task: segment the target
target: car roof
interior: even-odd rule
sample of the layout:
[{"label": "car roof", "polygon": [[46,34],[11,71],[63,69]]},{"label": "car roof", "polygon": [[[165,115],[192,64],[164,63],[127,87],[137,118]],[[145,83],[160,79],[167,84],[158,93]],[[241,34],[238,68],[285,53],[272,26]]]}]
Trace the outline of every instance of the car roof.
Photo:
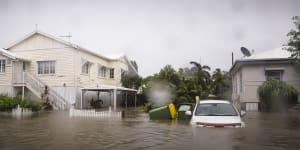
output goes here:
[{"label": "car roof", "polygon": [[199,104],[210,103],[219,103],[230,104],[232,103],[226,100],[201,100],[200,99]]}]

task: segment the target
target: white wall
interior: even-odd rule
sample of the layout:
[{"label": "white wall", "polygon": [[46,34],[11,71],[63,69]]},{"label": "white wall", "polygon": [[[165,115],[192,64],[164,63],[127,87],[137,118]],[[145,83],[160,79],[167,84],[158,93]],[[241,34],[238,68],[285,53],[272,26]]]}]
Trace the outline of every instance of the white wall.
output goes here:
[{"label": "white wall", "polygon": [[0,86],[11,86],[12,80],[12,61],[11,64],[8,64],[8,60],[10,60],[10,61],[12,60],[7,57],[2,55],[0,55],[0,59],[2,59],[6,60],[6,64],[5,71],[4,73],[0,73]]},{"label": "white wall", "polygon": [[13,88],[14,87],[8,86],[0,86],[0,93],[3,94],[7,94],[11,96],[15,96],[15,94]]},{"label": "white wall", "polygon": [[[45,83],[53,88],[58,93],[70,102],[73,103],[81,99],[77,96],[80,94],[80,87],[91,87],[99,85],[104,85],[121,86],[120,80],[121,78],[121,68],[127,70],[128,70],[128,66],[125,60],[115,60],[115,61],[106,59],[80,49],[74,48],[64,44],[40,34],[36,34],[17,44],[8,50],[17,55],[31,60],[32,61],[26,64],[26,71],[36,75]],[[51,75],[37,75],[37,61],[56,61],[55,70],[55,74]],[[98,76],[98,64],[104,65],[109,68],[115,68],[115,78],[110,80],[109,76],[109,70],[107,70],[106,78],[102,78]],[[86,75],[82,73],[82,59],[92,62],[90,69],[90,73]],[[10,83],[4,85],[11,85],[11,74],[7,74],[5,78],[0,76],[0,85],[9,81]],[[7,69],[8,71],[12,71],[11,69]],[[77,89],[73,88],[77,86]]]},{"label": "white wall", "polygon": [[[42,81],[51,86],[63,86],[63,82],[68,86],[74,86],[74,65],[73,61],[74,57],[74,53],[73,48],[67,46],[56,41],[46,37],[39,34],[37,34],[16,45],[9,50],[17,55],[27,58],[32,62],[27,63],[26,68],[27,71],[38,76]],[[56,63],[55,67],[56,67],[55,71],[56,71],[54,75],[37,75],[37,61],[55,61]]]}]

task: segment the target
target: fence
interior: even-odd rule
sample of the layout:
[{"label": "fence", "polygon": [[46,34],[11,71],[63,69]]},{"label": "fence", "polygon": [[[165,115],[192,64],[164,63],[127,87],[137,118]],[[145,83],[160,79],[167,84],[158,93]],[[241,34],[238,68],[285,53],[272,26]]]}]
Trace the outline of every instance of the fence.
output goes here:
[{"label": "fence", "polygon": [[122,112],[119,112],[111,111],[111,109],[110,107],[108,111],[97,111],[94,109],[78,109],[70,108],[69,113],[70,117],[83,117],[100,118],[106,118],[121,119],[122,117]]},{"label": "fence", "polygon": [[18,107],[13,109],[12,112],[12,114],[13,116],[18,118],[21,117],[31,116],[33,114],[32,110],[25,108],[20,108],[18,104]]}]

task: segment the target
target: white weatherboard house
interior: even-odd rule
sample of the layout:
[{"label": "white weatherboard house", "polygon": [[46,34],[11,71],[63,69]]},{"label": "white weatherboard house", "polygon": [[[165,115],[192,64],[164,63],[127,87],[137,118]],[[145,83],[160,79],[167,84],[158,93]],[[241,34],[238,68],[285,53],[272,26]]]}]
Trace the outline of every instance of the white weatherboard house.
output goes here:
[{"label": "white weatherboard house", "polygon": [[[287,51],[282,49],[285,47],[281,47],[267,51],[266,51],[252,55],[249,57],[245,57],[241,59],[235,61],[233,65],[230,70],[232,77],[232,86],[233,88],[232,99],[235,105],[239,107],[241,110],[252,111],[258,111],[259,98],[257,92],[258,87],[265,81],[270,78],[273,78],[284,81],[296,88],[300,92],[300,72],[298,72],[293,64],[294,60],[290,58],[291,54]],[[300,103],[300,96],[298,100]]]},{"label": "white weatherboard house", "polygon": [[122,103],[120,99],[126,92],[126,104],[127,102],[127,94],[134,93],[131,97],[135,97],[135,90],[122,87],[120,82],[122,72],[127,71],[138,73],[128,60],[126,56],[121,56],[117,58],[111,58],[103,56],[79,46],[65,41],[48,34],[39,31],[35,31],[26,36],[3,49],[0,49],[0,93],[6,93],[13,96],[20,95],[24,96],[31,94],[46,100],[56,109],[69,109],[73,105],[78,108],[90,108],[90,99],[95,100],[100,97],[103,101],[103,106],[113,106],[115,108]]}]

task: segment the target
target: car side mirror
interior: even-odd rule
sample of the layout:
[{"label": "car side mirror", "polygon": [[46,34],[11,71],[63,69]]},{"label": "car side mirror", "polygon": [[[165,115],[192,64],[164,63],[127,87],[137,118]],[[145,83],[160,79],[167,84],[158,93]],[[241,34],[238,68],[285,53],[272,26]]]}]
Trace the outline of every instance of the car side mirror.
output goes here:
[{"label": "car side mirror", "polygon": [[246,112],[242,110],[241,113],[241,117],[244,117],[246,114]]},{"label": "car side mirror", "polygon": [[192,115],[191,111],[185,111],[185,115],[190,116]]}]

